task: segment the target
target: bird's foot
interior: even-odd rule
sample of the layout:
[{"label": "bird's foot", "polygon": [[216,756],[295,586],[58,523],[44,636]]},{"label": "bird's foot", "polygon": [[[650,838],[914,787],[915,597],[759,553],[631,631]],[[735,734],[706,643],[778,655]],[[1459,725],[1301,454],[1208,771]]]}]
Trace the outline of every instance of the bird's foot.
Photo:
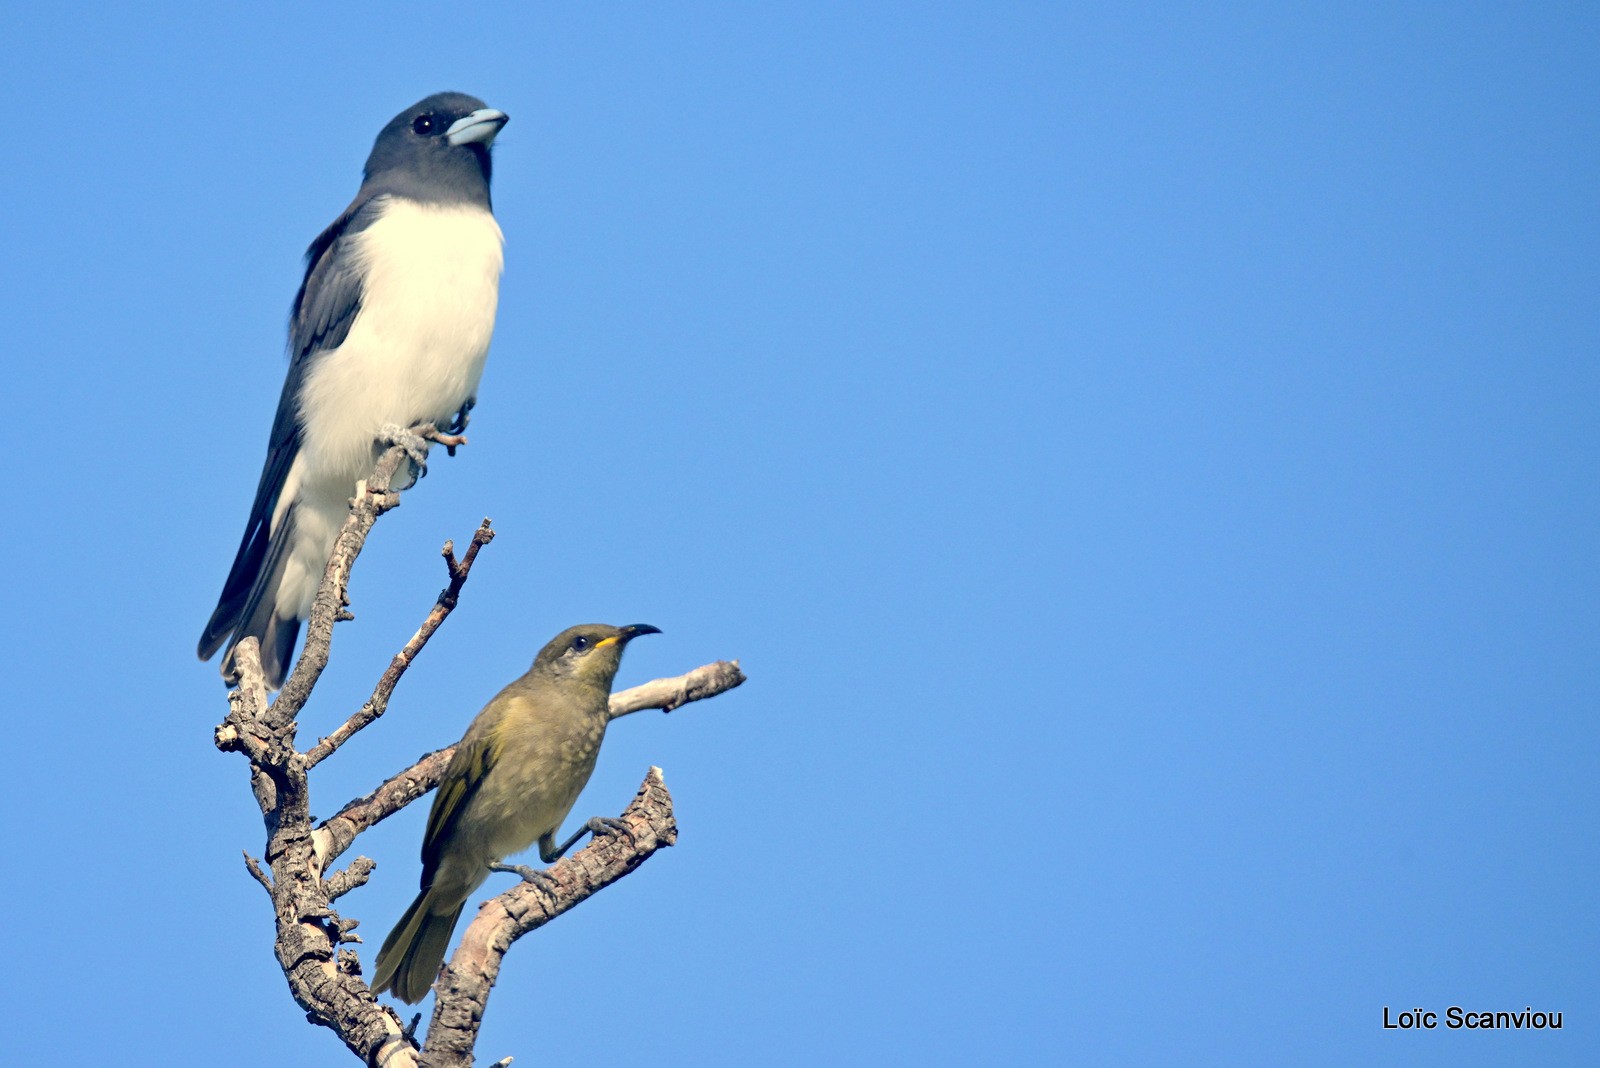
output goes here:
[{"label": "bird's foot", "polygon": [[460,434],[464,432],[470,421],[470,414],[476,403],[476,398],[472,397],[466,400],[456,414],[452,423],[448,428],[448,434]]},{"label": "bird's foot", "polygon": [[548,895],[554,896],[559,890],[560,882],[545,870],[537,869],[524,865],[513,865],[499,863],[489,865],[489,871],[516,874],[526,882],[533,884]]},{"label": "bird's foot", "polygon": [[414,481],[426,476],[427,472],[427,458],[433,437],[427,432],[419,434],[393,423],[387,423],[380,428],[378,436],[379,445],[387,446],[399,445],[404,449],[414,471]]},{"label": "bird's foot", "polygon": [[443,432],[436,429],[429,431],[424,435],[428,440],[445,446],[448,456],[454,457],[456,448],[468,444],[468,438],[463,434],[455,432],[456,428],[452,426],[452,432]]},{"label": "bird's foot", "polygon": [[629,840],[633,841],[633,835],[626,822],[618,818],[597,816],[588,820],[585,826],[593,838],[597,839],[601,837],[616,835],[626,836]]}]

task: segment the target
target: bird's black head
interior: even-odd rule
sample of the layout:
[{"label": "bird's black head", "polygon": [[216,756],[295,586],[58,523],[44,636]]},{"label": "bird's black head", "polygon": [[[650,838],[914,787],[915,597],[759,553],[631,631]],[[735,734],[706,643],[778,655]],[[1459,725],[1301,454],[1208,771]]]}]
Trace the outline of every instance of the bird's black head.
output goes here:
[{"label": "bird's black head", "polygon": [[365,166],[365,189],[380,193],[395,193],[424,202],[489,204],[491,166],[489,146],[509,117],[474,97],[458,93],[440,93],[428,97],[395,116],[379,134]]}]

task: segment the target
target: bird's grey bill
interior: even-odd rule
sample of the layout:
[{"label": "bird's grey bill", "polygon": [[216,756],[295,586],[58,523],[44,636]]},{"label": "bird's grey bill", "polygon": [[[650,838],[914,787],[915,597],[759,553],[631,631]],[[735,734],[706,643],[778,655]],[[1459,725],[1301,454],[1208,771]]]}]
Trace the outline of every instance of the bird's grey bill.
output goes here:
[{"label": "bird's grey bill", "polygon": [[660,629],[652,625],[646,624],[634,624],[620,628],[624,641],[629,641],[636,637],[648,634],[658,634],[662,633]]},{"label": "bird's grey bill", "polygon": [[508,115],[492,107],[477,110],[453,123],[445,132],[450,145],[457,146],[476,142],[488,145],[495,137],[508,120]]}]

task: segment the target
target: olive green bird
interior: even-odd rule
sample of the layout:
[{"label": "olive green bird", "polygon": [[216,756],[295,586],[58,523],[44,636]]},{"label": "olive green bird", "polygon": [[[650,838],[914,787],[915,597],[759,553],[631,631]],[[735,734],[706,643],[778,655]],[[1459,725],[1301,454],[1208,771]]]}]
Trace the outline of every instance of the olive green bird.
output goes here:
[{"label": "olive green bird", "polygon": [[615,627],[595,624],[571,627],[541,649],[529,671],[495,696],[471,723],[442,778],[427,823],[422,851],[421,891],[379,949],[371,985],[374,994],[390,989],[402,1002],[415,1003],[426,995],[442,964],[452,931],[468,898],[494,870],[508,870],[499,862],[537,842],[542,861],[552,864],[586,833],[603,833],[615,820],[593,819],[557,848],[554,837],[591,775],[606,730],[610,692],[626,644],[636,636],[661,632],[650,624]]}]

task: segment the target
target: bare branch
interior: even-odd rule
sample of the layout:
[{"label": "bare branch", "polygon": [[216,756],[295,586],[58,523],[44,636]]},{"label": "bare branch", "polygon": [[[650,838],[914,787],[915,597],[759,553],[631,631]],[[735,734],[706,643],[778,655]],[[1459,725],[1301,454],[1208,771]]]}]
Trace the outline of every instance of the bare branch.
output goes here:
[{"label": "bare branch", "polygon": [[[328,659],[333,624],[343,617],[350,569],[378,515],[398,502],[388,485],[406,454],[399,446],[384,451],[370,480],[359,485],[314,601],[306,648],[278,699],[269,705],[257,640],[248,637],[237,646],[235,660],[241,683],[229,697],[230,714],[214,735],[220,749],[242,751],[250,760],[251,786],[263,813],[268,837],[264,858],[272,878],[256,864],[251,873],[270,891],[277,928],[275,950],[293,996],[312,1021],[331,1028],[352,1051],[367,1062],[405,1031],[395,1011],[380,1005],[360,978],[357,957],[339,945],[352,939],[356,921],[343,918],[330,907],[329,891],[356,885],[360,862],[326,882],[320,876],[322,868],[313,849],[305,765],[294,746],[297,716]],[[416,1063],[407,1041],[405,1055],[390,1059],[391,1068]]]},{"label": "bare branch", "polygon": [[472,1063],[474,1046],[490,992],[510,945],[634,870],[659,849],[674,844],[678,835],[670,798],[660,768],[651,767],[634,800],[620,816],[626,830],[597,837],[583,849],[559,861],[545,872],[558,889],[548,893],[538,884],[525,881],[483,904],[436,984],[436,1003],[420,1062],[428,1068],[468,1068]]},{"label": "bare branch", "polygon": [[358,834],[398,811],[437,786],[455,751],[455,745],[425,755],[415,764],[391,777],[370,793],[349,803],[336,814],[320,824],[314,832],[314,845],[321,864],[330,864],[348,848]]},{"label": "bare branch", "polygon": [[259,861],[248,853],[243,852],[244,860],[247,869],[250,873],[267,892],[270,897],[273,891],[272,883],[261,867]]},{"label": "bare branch", "polygon": [[609,704],[610,720],[641,710],[658,708],[668,713],[687,703],[715,696],[743,683],[746,678],[736,661],[719,661],[699,668],[684,675],[667,679],[658,679],[612,695]]},{"label": "bare branch", "polygon": [[348,516],[338,536],[311,608],[303,651],[273,705],[271,720],[278,724],[292,722],[299,714],[328,661],[334,624],[342,618],[348,618],[348,582],[353,564],[379,515],[399,505],[399,494],[389,489],[395,474],[408,460],[404,447],[396,445],[385,450],[379,458],[370,477],[357,485]]},{"label": "bare branch", "polygon": [[230,712],[214,732],[214,743],[220,751],[241,751],[254,765],[268,759],[274,732],[264,729],[264,718],[268,703],[263,669],[260,661],[258,640],[252,636],[244,639],[236,649],[235,662],[240,678],[238,686],[228,693]]},{"label": "bare branch", "polygon": [[377,864],[369,858],[360,855],[345,869],[334,874],[325,881],[324,891],[330,903],[352,890],[366,883]]},{"label": "bare branch", "polygon": [[[368,880],[375,864],[359,856],[341,871],[324,874],[360,833],[435,788],[450,762],[453,746],[429,754],[313,829],[308,772],[383,713],[402,675],[456,605],[479,550],[495,536],[486,519],[459,561],[448,541],[442,552],[450,579],[425,620],[388,667],[361,709],[304,754],[295,750],[296,722],[330,657],[333,627],[351,615],[347,610],[350,572],[378,516],[399,503],[391,484],[407,455],[402,445],[383,450],[370,479],[358,485],[311,608],[305,648],[276,700],[270,702],[256,638],[245,638],[234,650],[240,681],[213,739],[220,750],[241,752],[249,761],[250,783],[266,825],[267,843],[261,862],[245,854],[248,873],[270,894],[277,929],[275,951],[292,995],[313,1023],[329,1027],[362,1062],[390,1068],[415,1068],[420,1063],[415,1034],[419,1016],[406,1025],[395,1010],[379,1003],[361,976],[360,959],[346,944],[360,942],[357,919],[339,915],[332,903]],[[440,983],[426,1059],[431,1063],[469,1065],[488,991],[511,943],[631,871],[657,850],[676,841],[671,802],[657,768],[623,815],[625,830],[603,835],[550,869],[552,890],[521,883],[484,905]],[[647,708],[672,709],[725,691],[745,681],[736,662],[718,662],[674,679],[660,679],[611,697],[611,718]],[[446,446],[464,441],[425,426],[411,431]]]},{"label": "bare branch", "polygon": [[489,519],[485,518],[475,533],[463,559],[457,563],[451,542],[445,542],[442,552],[450,579],[423,623],[401,651],[397,653],[380,679],[372,695],[362,708],[329,736],[307,751],[304,758],[308,769],[323,761],[356,733],[382,715],[399,680],[416,656],[458,603],[460,593],[480,549],[494,538]]}]

